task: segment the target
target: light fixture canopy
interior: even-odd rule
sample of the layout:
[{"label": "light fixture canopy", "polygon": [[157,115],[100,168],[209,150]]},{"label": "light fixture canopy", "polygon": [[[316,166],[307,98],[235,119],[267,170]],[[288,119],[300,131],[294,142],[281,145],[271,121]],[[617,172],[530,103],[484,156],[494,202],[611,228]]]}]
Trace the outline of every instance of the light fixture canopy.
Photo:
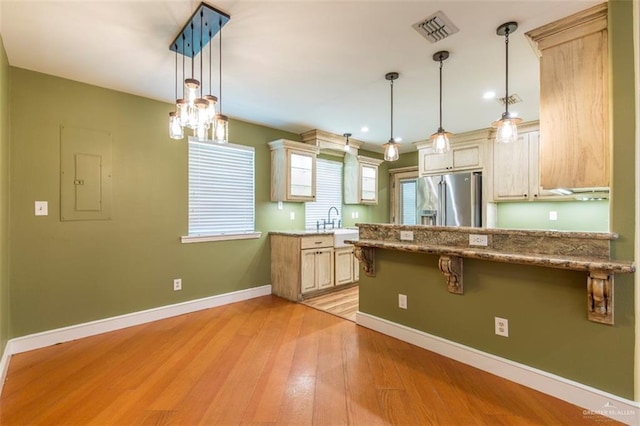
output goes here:
[{"label": "light fixture canopy", "polygon": [[[222,28],[230,19],[229,15],[201,2],[199,6],[170,45],[170,50],[176,53],[175,83],[176,87],[176,111],[170,114],[169,119],[170,138],[179,139],[184,138],[184,127],[190,128],[197,139],[203,140],[207,139],[209,129],[211,129],[211,138],[220,143],[226,143],[228,139],[228,119],[221,111],[216,111],[216,106],[221,108],[222,70]],[[204,72],[203,49],[209,43],[209,92],[212,88],[211,79],[212,64],[211,43],[214,36],[220,32],[220,92],[218,97],[211,94],[203,95]],[[178,97],[178,71],[177,58],[178,54],[182,55],[182,73],[183,81],[181,98]],[[185,79],[185,58],[191,58],[191,75]],[[199,77],[196,74],[195,64],[198,55],[200,63]],[[217,129],[218,124],[221,128]]]},{"label": "light fixture canopy", "polygon": [[508,55],[509,35],[517,30],[518,26],[516,22],[511,21],[500,25],[496,30],[496,34],[505,37],[505,112],[503,112],[500,119],[493,122],[492,126],[496,128],[496,143],[509,143],[517,141],[518,135],[517,125],[521,123],[522,119],[510,113],[508,109],[509,105],[508,76],[508,70],[509,60]]},{"label": "light fixture canopy", "polygon": [[445,131],[442,125],[442,76],[443,62],[450,56],[448,51],[438,51],[432,57],[434,61],[439,62],[439,126],[436,133],[434,133],[430,136],[433,141],[433,151],[436,153],[443,153],[450,150],[450,144],[449,139],[452,134]]},{"label": "light fixture canopy", "polygon": [[384,161],[395,161],[399,159],[399,144],[395,140],[393,136],[393,89],[394,81],[399,78],[399,73],[395,72],[390,72],[385,75],[386,80],[390,81],[391,98],[390,106],[391,104],[390,113],[390,138],[388,142],[383,145],[384,151]]}]

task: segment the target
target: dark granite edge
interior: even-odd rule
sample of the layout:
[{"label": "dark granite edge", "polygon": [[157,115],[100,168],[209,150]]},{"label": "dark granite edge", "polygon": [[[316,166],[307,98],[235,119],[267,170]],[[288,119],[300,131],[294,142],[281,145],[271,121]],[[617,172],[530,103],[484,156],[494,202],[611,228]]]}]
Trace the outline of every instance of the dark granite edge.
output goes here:
[{"label": "dark granite edge", "polygon": [[419,225],[377,224],[379,223],[359,223],[355,225],[364,228],[381,228],[411,230],[422,230],[441,231],[479,234],[481,235],[490,234],[518,235],[535,237],[574,238],[608,240],[615,240],[620,236],[616,233],[598,232],[564,231],[542,230],[528,230],[518,229],[496,228],[463,227],[443,226]]},{"label": "dark granite edge", "polygon": [[499,252],[491,250],[470,248],[463,248],[429,245],[431,246],[375,240],[364,240],[348,240],[347,243],[357,246],[399,250],[403,251],[420,253],[450,255],[483,260],[487,260],[508,263],[513,263],[556,268],[586,271],[593,270],[603,270],[618,273],[632,273],[636,270],[634,262],[582,257],[558,256],[553,256],[534,254],[519,254]]}]

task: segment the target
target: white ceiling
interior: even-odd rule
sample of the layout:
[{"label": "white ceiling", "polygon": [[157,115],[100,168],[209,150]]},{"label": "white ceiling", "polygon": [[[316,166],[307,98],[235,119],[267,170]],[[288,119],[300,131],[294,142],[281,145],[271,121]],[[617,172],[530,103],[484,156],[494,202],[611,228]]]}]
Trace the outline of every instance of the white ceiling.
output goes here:
[{"label": "white ceiling", "polygon": [[[232,15],[223,32],[223,112],[234,118],[300,133],[315,128],[340,134],[348,132],[372,149],[388,141],[390,134],[390,86],[384,75],[392,70],[401,73],[394,85],[394,136],[401,137],[404,150],[412,149],[410,142],[425,139],[438,128],[438,63],[431,58],[436,51],[448,49],[451,53],[443,68],[443,127],[454,133],[484,128],[500,116],[503,109],[497,100],[484,100],[482,94],[490,89],[504,97],[504,39],[494,32],[502,22],[517,21],[520,27],[510,38],[509,89],[524,100],[510,108],[526,121],[538,119],[538,60],[524,35],[526,31],[601,2],[592,0],[464,1],[318,1],[223,0],[207,3]],[[175,99],[174,53],[167,48],[200,3],[196,1],[119,0],[61,1],[0,0],[0,29],[10,65],[172,103]],[[429,43],[410,26],[441,9],[461,31],[435,44]],[[368,133],[360,132],[363,125],[370,129]],[[213,46],[216,58],[217,37]],[[218,74],[214,72],[214,89]]]}]

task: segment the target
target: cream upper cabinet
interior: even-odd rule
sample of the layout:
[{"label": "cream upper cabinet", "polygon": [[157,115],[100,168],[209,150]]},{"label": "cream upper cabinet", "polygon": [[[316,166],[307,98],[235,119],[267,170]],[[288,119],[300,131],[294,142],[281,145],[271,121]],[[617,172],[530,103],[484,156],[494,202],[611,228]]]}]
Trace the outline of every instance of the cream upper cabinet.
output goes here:
[{"label": "cream upper cabinet", "polygon": [[450,151],[443,153],[435,153],[432,148],[432,143],[430,140],[419,142],[415,144],[419,152],[419,175],[421,176],[475,169],[482,169],[484,165],[484,145],[488,142],[489,132],[488,128],[483,130],[464,133],[453,136],[450,141],[451,147]]},{"label": "cream upper cabinet", "polygon": [[545,189],[564,188],[608,187],[610,182],[610,138],[608,92],[607,3],[603,3],[526,33],[540,57],[540,184]]},{"label": "cream upper cabinet", "polygon": [[493,195],[494,201],[523,200],[535,200],[539,197],[538,160],[538,131],[524,131],[520,130],[519,137],[515,143],[500,144],[493,141],[493,160],[492,169]]},{"label": "cream upper cabinet", "polygon": [[315,189],[316,177],[316,157],[320,148],[307,144],[282,139],[268,143],[271,150],[271,201],[286,201],[301,202],[314,201],[316,193]]},{"label": "cream upper cabinet", "polygon": [[378,204],[378,167],[384,161],[377,159],[356,155],[345,154],[344,165],[344,200],[345,204]]}]

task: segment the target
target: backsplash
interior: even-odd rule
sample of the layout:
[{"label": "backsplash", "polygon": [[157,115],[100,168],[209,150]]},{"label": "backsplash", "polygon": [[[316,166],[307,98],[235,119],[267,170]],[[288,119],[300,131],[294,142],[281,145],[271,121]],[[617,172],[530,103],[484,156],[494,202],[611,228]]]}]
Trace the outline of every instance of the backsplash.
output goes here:
[{"label": "backsplash", "polygon": [[[579,231],[604,232],[609,232],[609,199],[600,201],[573,201],[501,203],[497,204],[497,227],[515,229]],[[556,221],[549,218],[554,216],[555,211]]]}]

